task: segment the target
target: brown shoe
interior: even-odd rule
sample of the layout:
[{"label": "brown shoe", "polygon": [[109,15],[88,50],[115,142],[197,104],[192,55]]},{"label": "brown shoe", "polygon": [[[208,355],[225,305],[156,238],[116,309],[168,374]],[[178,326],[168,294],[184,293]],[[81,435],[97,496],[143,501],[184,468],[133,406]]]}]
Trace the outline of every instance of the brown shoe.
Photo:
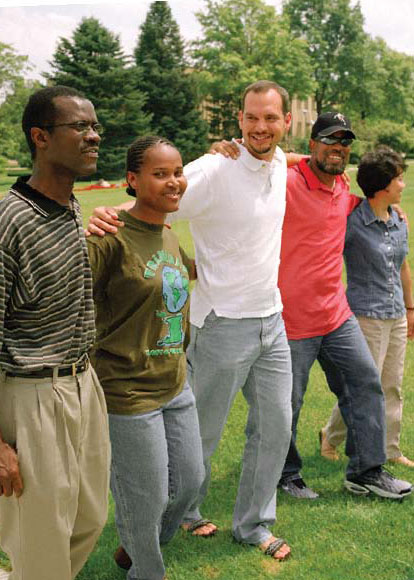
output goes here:
[{"label": "brown shoe", "polygon": [[399,464],[404,466],[413,468],[414,466],[414,461],[413,461],[402,455],[396,458],[394,458],[388,459],[388,462],[396,464]]},{"label": "brown shoe", "polygon": [[117,565],[121,568],[125,570],[129,570],[132,566],[132,562],[129,556],[125,550],[122,546],[119,546],[115,552],[114,555],[114,559]]},{"label": "brown shoe", "polygon": [[324,429],[319,432],[320,452],[321,456],[331,461],[338,461],[340,458],[334,446],[330,445],[327,439],[326,433]]}]

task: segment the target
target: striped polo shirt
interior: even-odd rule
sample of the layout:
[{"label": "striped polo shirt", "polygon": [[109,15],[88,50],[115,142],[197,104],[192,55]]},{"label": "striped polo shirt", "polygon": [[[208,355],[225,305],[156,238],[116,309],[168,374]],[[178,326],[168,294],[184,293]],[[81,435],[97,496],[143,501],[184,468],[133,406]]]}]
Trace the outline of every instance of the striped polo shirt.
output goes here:
[{"label": "striped polo shirt", "polygon": [[95,332],[92,279],[79,205],[73,195],[67,208],[44,196],[20,179],[0,202],[0,367],[7,371],[28,374],[32,371],[74,363],[91,348],[95,337]]}]

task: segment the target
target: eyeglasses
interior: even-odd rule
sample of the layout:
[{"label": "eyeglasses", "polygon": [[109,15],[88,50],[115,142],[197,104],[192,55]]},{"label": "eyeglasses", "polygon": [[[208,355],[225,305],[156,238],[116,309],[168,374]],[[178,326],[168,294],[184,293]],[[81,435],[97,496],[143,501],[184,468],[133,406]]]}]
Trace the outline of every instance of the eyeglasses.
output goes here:
[{"label": "eyeglasses", "polygon": [[353,138],[344,138],[334,137],[323,136],[319,137],[315,137],[314,140],[322,143],[326,145],[329,145],[340,144],[345,147],[347,147],[351,146],[354,140]]},{"label": "eyeglasses", "polygon": [[67,126],[73,128],[77,132],[86,135],[89,131],[91,129],[96,133],[100,135],[104,132],[103,126],[99,123],[91,123],[87,121],[76,121],[78,122],[56,124],[54,125],[48,125],[40,127],[44,129],[53,128]]}]

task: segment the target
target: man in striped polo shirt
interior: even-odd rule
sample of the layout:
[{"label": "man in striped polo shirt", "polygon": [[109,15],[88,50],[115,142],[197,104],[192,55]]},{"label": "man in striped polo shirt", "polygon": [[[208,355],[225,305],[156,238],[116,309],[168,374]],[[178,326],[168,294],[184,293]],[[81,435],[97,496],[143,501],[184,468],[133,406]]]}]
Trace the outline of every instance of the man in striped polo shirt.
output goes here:
[{"label": "man in striped polo shirt", "polygon": [[10,580],[72,580],[82,568],[106,521],[108,489],[109,453],[106,409],[102,391],[87,355],[95,336],[91,272],[78,203],[72,193],[74,178],[96,172],[100,129],[93,106],[81,93],[67,87],[58,86],[40,90],[30,98],[23,115],[23,127],[33,160],[33,173],[29,178],[18,180],[0,204],[0,544],[10,557],[13,569]]}]

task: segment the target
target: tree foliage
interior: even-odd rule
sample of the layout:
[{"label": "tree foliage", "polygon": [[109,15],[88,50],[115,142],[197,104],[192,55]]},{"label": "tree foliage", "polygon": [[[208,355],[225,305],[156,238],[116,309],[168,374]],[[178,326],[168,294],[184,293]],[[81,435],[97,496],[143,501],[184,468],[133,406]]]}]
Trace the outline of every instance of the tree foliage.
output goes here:
[{"label": "tree foliage", "polygon": [[41,87],[40,83],[36,81],[24,81],[23,78],[16,78],[13,83],[13,92],[9,92],[0,106],[0,155],[8,159],[17,160],[21,166],[27,167],[31,165],[31,158],[24,134],[21,128],[22,112],[30,96],[33,92]]},{"label": "tree foliage", "polygon": [[80,22],[71,39],[61,38],[51,63],[53,73],[45,75],[54,84],[68,85],[82,91],[93,103],[99,118],[105,129],[105,133],[100,148],[100,159],[98,167],[98,174],[107,178],[118,178],[124,173],[126,149],[137,136],[148,132],[150,118],[143,110],[145,96],[141,90],[141,71],[123,54],[118,37],[102,26],[96,18],[85,18]]},{"label": "tree foliage", "polygon": [[30,157],[21,128],[21,121],[22,111],[30,94],[37,87],[39,83],[25,82],[24,77],[31,67],[28,61],[28,57],[17,54],[12,47],[0,42],[0,157],[11,159],[17,159],[21,165],[30,163]]},{"label": "tree foliage", "polygon": [[192,54],[195,65],[200,72],[200,80],[204,98],[210,103],[211,132],[217,136],[232,137],[238,129],[236,118],[240,105],[240,97],[246,85],[261,79],[272,80],[285,87],[291,95],[305,97],[313,92],[313,81],[309,72],[311,68],[306,43],[300,38],[294,38],[289,29],[286,20],[277,15],[275,8],[266,4],[261,0],[227,0],[221,1],[207,0],[205,11],[197,13],[197,17],[202,27],[203,37],[193,44]]},{"label": "tree foliage", "polygon": [[206,148],[207,124],[202,118],[193,75],[189,74],[188,67],[184,57],[184,44],[180,34],[178,25],[172,16],[168,2],[156,1],[151,4],[145,21],[141,26],[139,38],[134,54],[136,63],[142,71],[140,87],[148,96],[143,110],[152,115],[151,130],[155,133],[168,138],[174,142],[181,152],[185,161],[189,161],[204,153]]},{"label": "tree foliage", "polygon": [[31,68],[28,61],[28,57],[17,54],[11,46],[0,42],[0,96],[5,97],[8,93],[13,92],[14,84],[22,79],[24,74]]},{"label": "tree foliage", "polygon": [[292,33],[298,38],[306,40],[308,47],[307,51],[311,60],[315,87],[314,95],[318,113],[339,103],[345,102],[347,96],[353,92],[357,74],[363,67],[363,53],[362,48],[366,35],[363,28],[363,17],[358,3],[352,7],[350,0],[285,0],[283,11],[289,22]]}]

